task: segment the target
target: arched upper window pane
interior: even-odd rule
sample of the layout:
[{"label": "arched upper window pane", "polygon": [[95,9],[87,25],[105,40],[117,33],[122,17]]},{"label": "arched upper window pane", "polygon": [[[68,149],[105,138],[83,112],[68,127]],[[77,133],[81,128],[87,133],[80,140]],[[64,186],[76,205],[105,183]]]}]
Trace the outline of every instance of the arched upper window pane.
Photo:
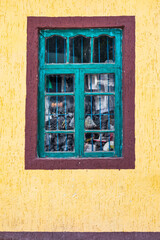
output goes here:
[{"label": "arched upper window pane", "polygon": [[46,50],[45,59],[46,63],[66,63],[66,39],[62,37],[58,36],[53,36],[47,39],[46,40]]},{"label": "arched upper window pane", "polygon": [[69,61],[71,63],[90,63],[91,59],[91,52],[90,41],[90,37],[76,36],[77,37],[70,38],[69,46],[70,50],[70,54]]},{"label": "arched upper window pane", "polygon": [[94,45],[93,62],[96,63],[111,63],[115,62],[115,38],[112,38],[105,35],[94,38]]}]

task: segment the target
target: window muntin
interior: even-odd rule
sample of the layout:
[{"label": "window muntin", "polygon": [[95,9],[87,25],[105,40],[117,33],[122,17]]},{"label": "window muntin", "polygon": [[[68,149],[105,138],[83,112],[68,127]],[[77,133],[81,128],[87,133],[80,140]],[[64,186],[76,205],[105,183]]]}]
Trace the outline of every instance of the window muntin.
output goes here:
[{"label": "window muntin", "polygon": [[[39,114],[39,125],[38,152],[40,157],[73,157],[98,157],[121,156],[122,146],[122,110],[121,87],[121,70],[122,66],[121,59],[121,43],[122,31],[119,29],[114,29],[110,30],[106,29],[75,30],[71,29],[66,31],[60,30],[57,33],[57,30],[42,30],[40,36],[40,82],[44,86],[44,79],[48,79],[50,75],[51,84],[49,88],[49,81],[45,84],[46,96],[49,95],[47,100],[54,107],[54,111],[48,113],[43,117],[43,109],[45,94],[44,88],[40,86],[41,90],[41,94],[39,102],[39,107],[41,110],[41,114]],[[46,37],[51,37],[52,35],[61,36],[67,39],[66,48],[67,64],[45,64],[44,57],[44,45]],[[106,35],[114,38],[115,48],[116,50],[114,54],[115,63],[111,65],[111,61],[93,63],[94,57],[94,39],[99,37],[102,32]],[[82,55],[80,57],[81,63],[77,64],[69,63],[70,49],[70,40],[78,36],[82,44],[82,33],[86,38],[90,38],[91,59],[91,63],[82,63]],[[60,109],[63,101],[65,106],[65,100],[61,101],[61,99],[65,99],[68,94],[74,96],[75,107],[74,124],[74,129],[69,129],[67,122],[71,125],[66,115],[74,114],[70,112],[65,114],[63,127],[59,127],[59,107]],[[87,118],[85,106],[86,99],[89,99],[91,105],[91,99],[97,102],[98,120],[99,124],[95,127],[91,128],[86,128],[85,123]],[[58,85],[56,92],[54,86],[56,79],[56,74],[58,74],[60,85],[62,85],[64,73],[74,75],[75,83],[74,81],[75,92],[65,92],[63,87]],[[90,90],[86,90],[86,79],[92,78],[90,77],[97,76],[98,80],[98,89],[93,89],[93,85]],[[67,134],[73,135],[72,140],[74,139],[72,151],[71,153],[67,144],[68,139]],[[87,152],[85,149],[87,139],[87,134],[91,134],[91,146],[89,146]],[[101,110],[102,102],[106,102],[108,111],[104,113]],[[49,122],[53,116],[56,116],[54,128]],[[59,138],[63,138],[62,146],[55,147],[55,141],[59,143],[60,142]],[[93,120],[90,112],[90,120],[95,121],[95,115]],[[109,142],[114,142],[114,146],[111,147]],[[109,147],[105,147],[103,146],[108,143]],[[57,98],[59,104],[55,103]],[[45,122],[48,116],[47,125]],[[105,144],[104,136],[107,139]],[[99,148],[96,146],[99,144]]]}]

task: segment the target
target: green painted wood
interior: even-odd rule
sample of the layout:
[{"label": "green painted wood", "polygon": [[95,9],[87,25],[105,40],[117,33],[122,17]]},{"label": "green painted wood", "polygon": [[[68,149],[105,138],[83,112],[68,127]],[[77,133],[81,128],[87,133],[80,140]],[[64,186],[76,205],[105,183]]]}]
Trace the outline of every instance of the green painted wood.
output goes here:
[{"label": "green painted wood", "polygon": [[44,154],[45,156],[43,157],[56,158],[64,158],[75,157],[75,152],[45,152]]},{"label": "green painted wood", "polygon": [[40,68],[47,71],[48,70],[53,71],[54,68],[54,70],[63,69],[92,69],[103,68],[101,69],[105,68],[105,71],[109,72],[114,71],[115,73],[116,69],[120,69],[120,66],[115,63],[109,64],[111,63],[88,63],[82,64],[76,63],[70,64],[72,63],[64,64],[56,63],[58,64],[45,64],[42,66]]},{"label": "green painted wood", "polygon": [[79,70],[76,70],[75,77],[75,117],[74,115],[75,121],[75,154],[78,158],[79,154],[79,107],[80,103],[79,98]]},{"label": "green painted wood", "polygon": [[[121,149],[120,151],[121,145],[121,141],[122,137],[121,134],[122,130],[121,127],[121,123],[120,123],[122,119],[122,108],[121,110],[122,102],[121,96],[122,86],[122,68],[118,69],[117,68],[115,75],[115,152],[117,156],[121,156]],[[116,62],[120,65],[121,61],[122,63],[121,41],[121,37],[119,34],[116,38],[115,49],[119,49],[119,51],[116,51]],[[122,64],[121,65],[122,67]]]},{"label": "green painted wood", "polygon": [[121,85],[120,86],[120,103],[121,101],[120,110],[120,156],[122,156],[123,142],[123,108],[122,93],[122,40],[123,36],[121,31],[120,38],[120,49],[121,53],[120,60],[121,65],[120,72]]},{"label": "green painted wood", "polygon": [[84,156],[84,110],[85,112],[84,105],[84,74],[82,70],[80,70],[79,79],[79,102],[80,100],[79,108],[79,156],[82,157]]},{"label": "green painted wood", "polygon": [[46,91],[45,96],[74,96],[74,93],[67,92],[53,93],[47,93]]},{"label": "green painted wood", "polygon": [[89,66],[86,66],[86,68],[81,68],[81,66],[78,67],[80,68],[85,72],[83,73],[90,74],[100,74],[98,73],[104,74],[111,73],[115,73],[117,69],[118,69],[120,68],[115,68],[115,65],[113,64],[102,64],[104,65],[98,64],[90,64],[90,68]]},{"label": "green painted wood", "polygon": [[59,35],[65,38],[68,37],[73,37],[78,35],[82,35],[86,37],[98,37],[98,36],[106,34],[107,35],[110,37],[114,37],[116,35],[120,34],[122,30],[120,29],[116,29],[116,28],[114,29],[62,29],[64,30],[59,29],[47,30],[42,30],[40,31],[43,36],[46,37],[50,37],[54,35]]},{"label": "green painted wood", "polygon": [[119,103],[120,101],[119,108],[119,151],[118,156],[122,156],[122,152],[123,138],[123,109],[122,94],[122,31],[119,37],[120,38],[119,41],[119,47],[120,55],[119,60],[121,64],[120,72],[119,70],[118,72],[118,76],[120,80],[119,85]]},{"label": "green painted wood", "polygon": [[60,68],[55,68],[41,69],[45,71],[45,75],[55,75],[62,74],[60,75],[70,74],[74,75],[75,74],[77,69],[73,69],[71,64],[69,68],[67,67],[66,69],[66,65],[62,65],[64,66]]},{"label": "green painted wood", "polygon": [[[123,127],[122,120],[123,115],[122,112],[122,29],[71,29],[61,30],[55,29],[53,30],[41,30],[39,40],[39,85],[38,92],[39,92],[38,103],[38,153],[40,157],[66,158],[71,157],[106,157],[121,156],[122,152],[122,146],[123,140],[122,131]],[[102,131],[94,130],[84,130],[84,98],[89,95],[115,95],[115,131],[107,130]],[[65,96],[69,95],[74,96],[75,94],[75,130],[53,131],[45,131],[44,127],[45,111],[45,96]],[[115,151],[109,152],[84,152],[84,132],[111,132],[115,133]],[[58,35],[67,38],[67,64],[45,64],[45,37],[50,37],[53,35]],[[69,64],[69,38],[78,35],[82,35],[86,37],[91,37],[91,63],[83,64]],[[100,74],[115,73],[115,93],[84,93],[84,78],[85,74]],[[115,63],[93,63],[93,37],[97,37],[105,34],[111,37],[115,37]],[[75,134],[75,152],[44,152],[44,137],[45,133],[67,133],[65,132]],[[46,75],[50,75],[53,74],[74,74],[75,78],[75,93],[45,93],[45,79]]]},{"label": "green painted wood", "polygon": [[[120,80],[118,74],[118,73],[120,70],[120,69],[119,67],[116,71],[115,76],[115,152],[118,157],[119,153],[119,145],[120,141],[119,136],[119,121],[120,117],[119,112],[119,88]],[[116,51],[119,47],[119,39],[117,35],[115,39],[115,63],[120,66],[120,51]]]},{"label": "green painted wood", "polygon": [[114,133],[116,131],[112,130],[85,130],[85,133]]},{"label": "green painted wood", "polygon": [[119,143],[119,109],[118,111],[119,107],[119,95],[118,97],[119,91],[119,78],[117,72],[115,75],[115,124],[114,122],[115,130],[115,151],[117,156],[119,152],[119,145],[118,147]]},{"label": "green painted wood", "polygon": [[67,63],[69,63],[69,54],[70,56],[69,51],[69,37],[67,37]]},{"label": "green painted wood", "polygon": [[43,67],[45,64],[45,39],[43,35],[41,33],[39,36],[39,68]]},{"label": "green painted wood", "polygon": [[101,157],[114,157],[115,156],[115,152],[114,151],[106,152],[100,151],[102,152],[98,151],[100,152],[86,152],[84,153],[84,157],[94,157],[92,158]]},{"label": "green painted wood", "polygon": [[40,71],[39,75],[39,79],[38,96],[38,140],[37,138],[38,146],[38,155],[41,157],[45,157],[44,152],[44,126],[45,110],[45,104],[44,99],[45,101],[44,92],[44,71]]},{"label": "green painted wood", "polygon": [[74,135],[75,131],[73,130],[44,130],[45,133],[55,133],[53,134],[64,133],[66,134],[73,133]]},{"label": "green painted wood", "polygon": [[93,95],[98,96],[96,95],[100,96],[99,95],[103,96],[107,95],[105,96],[115,96],[115,93],[109,92],[85,92],[85,94],[83,95],[88,96],[95,96]]}]

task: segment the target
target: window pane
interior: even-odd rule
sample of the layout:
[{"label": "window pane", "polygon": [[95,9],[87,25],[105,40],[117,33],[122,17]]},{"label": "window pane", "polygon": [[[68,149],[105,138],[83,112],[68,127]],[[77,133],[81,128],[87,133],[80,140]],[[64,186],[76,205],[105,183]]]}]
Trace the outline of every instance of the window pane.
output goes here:
[{"label": "window pane", "polygon": [[102,96],[98,95],[100,96],[86,96],[85,99],[85,129],[94,129],[105,130],[109,129],[110,130],[114,130],[114,115],[115,101],[115,97],[113,96]]},{"label": "window pane", "polygon": [[82,36],[76,36],[78,37],[70,38],[70,55],[69,62],[72,63],[89,63],[91,58],[90,40],[90,38],[87,38]]},{"label": "window pane", "polygon": [[74,92],[74,75],[66,75],[60,74],[62,75],[47,75],[46,78],[46,82],[45,86],[46,92],[52,92],[50,93],[61,92]]},{"label": "window pane", "polygon": [[114,92],[115,90],[115,75],[111,73],[107,74],[95,74],[85,75],[85,91],[88,92]]},{"label": "window pane", "polygon": [[52,133],[54,134],[45,134],[45,151],[55,152],[60,151],[66,152],[70,151],[74,151],[74,134],[56,134]]},{"label": "window pane", "polygon": [[46,40],[46,54],[45,59],[46,63],[66,63],[66,39],[62,37],[58,36],[54,36],[47,39]]},{"label": "window pane", "polygon": [[114,149],[114,133],[87,133],[85,134],[84,147],[84,151],[87,152],[103,151],[107,152],[109,151],[113,151]]},{"label": "window pane", "polygon": [[46,96],[45,99],[45,129],[48,130],[67,130],[74,129],[74,97],[72,96]]},{"label": "window pane", "polygon": [[93,58],[93,62],[98,63],[113,63],[115,60],[115,49],[115,38],[111,38],[107,36],[99,36],[101,37],[94,38],[94,49]]}]

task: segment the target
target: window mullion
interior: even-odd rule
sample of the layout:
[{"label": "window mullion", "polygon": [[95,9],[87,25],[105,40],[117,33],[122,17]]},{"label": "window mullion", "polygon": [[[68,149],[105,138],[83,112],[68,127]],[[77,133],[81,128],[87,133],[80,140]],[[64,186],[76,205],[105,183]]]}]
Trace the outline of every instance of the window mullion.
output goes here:
[{"label": "window mullion", "polygon": [[67,63],[69,63],[69,37],[67,37]]},{"label": "window mullion", "polygon": [[80,103],[79,98],[79,90],[80,92],[79,83],[79,71],[77,68],[75,76],[75,117],[74,115],[75,121],[75,155],[78,156],[79,156],[79,142],[80,140],[79,141],[80,136],[79,129],[79,114],[80,116],[79,107]]},{"label": "window mullion", "polygon": [[84,74],[83,70],[80,69],[79,72],[79,156],[82,157],[84,156]]}]

